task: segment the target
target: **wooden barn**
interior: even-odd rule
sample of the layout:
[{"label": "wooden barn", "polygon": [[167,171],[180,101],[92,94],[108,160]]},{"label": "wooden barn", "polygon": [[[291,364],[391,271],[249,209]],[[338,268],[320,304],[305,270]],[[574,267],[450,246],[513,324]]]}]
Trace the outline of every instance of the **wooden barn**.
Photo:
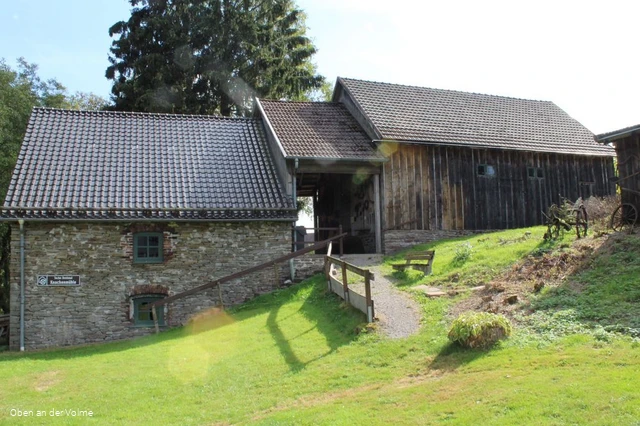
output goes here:
[{"label": "wooden barn", "polygon": [[596,138],[599,142],[614,145],[617,156],[618,182],[620,186],[622,203],[627,203],[635,206],[636,210],[640,213],[640,125],[637,125],[598,135]]},{"label": "wooden barn", "polygon": [[361,248],[368,252],[391,252],[406,245],[482,230],[524,227],[543,223],[542,211],[563,198],[572,199],[611,195],[615,189],[612,183],[614,150],[595,141],[592,133],[553,103],[549,102],[338,78],[331,103],[295,103],[259,100],[258,111],[265,122],[275,161],[291,195],[313,195],[316,208],[316,226],[340,225],[354,237],[362,240]]}]

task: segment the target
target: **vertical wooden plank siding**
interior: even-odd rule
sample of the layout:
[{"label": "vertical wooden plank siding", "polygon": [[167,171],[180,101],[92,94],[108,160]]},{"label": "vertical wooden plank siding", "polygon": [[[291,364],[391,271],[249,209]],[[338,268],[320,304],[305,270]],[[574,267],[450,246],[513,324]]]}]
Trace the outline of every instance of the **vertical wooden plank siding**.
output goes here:
[{"label": "vertical wooden plank siding", "polygon": [[[543,220],[542,214],[551,204],[560,202],[560,197],[574,200],[581,196],[599,196],[612,195],[615,189],[609,180],[613,173],[613,160],[609,157],[591,157],[559,154],[493,150],[425,145],[398,144],[397,148],[383,168],[383,202],[384,222],[387,229],[425,230],[448,229],[499,229],[539,225]],[[496,176],[478,176],[479,164],[494,166]],[[542,168],[543,176],[530,178],[528,174],[528,167]]]}]

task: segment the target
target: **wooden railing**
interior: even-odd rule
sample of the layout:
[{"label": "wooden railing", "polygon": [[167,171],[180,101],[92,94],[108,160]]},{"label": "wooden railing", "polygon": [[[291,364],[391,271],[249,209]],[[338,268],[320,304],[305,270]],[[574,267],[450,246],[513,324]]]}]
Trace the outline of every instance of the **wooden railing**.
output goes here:
[{"label": "wooden railing", "polygon": [[[333,241],[340,240],[340,244],[343,238],[348,234],[342,233],[338,235],[314,244],[314,245],[268,261],[253,267],[234,273],[212,281],[208,283],[163,299],[157,301],[149,305],[152,310],[156,332],[159,332],[159,325],[157,319],[157,315],[156,308],[186,297],[217,286],[221,305],[224,309],[222,298],[222,284],[246,276],[250,274],[276,265],[305,254],[325,247],[331,244]],[[279,275],[279,270],[275,274]]]},{"label": "wooden railing", "polygon": [[[375,315],[374,310],[374,303],[372,299],[371,288],[371,280],[375,279],[373,273],[366,269],[353,265],[342,260],[331,256],[330,249],[325,259],[325,274],[329,290],[337,294],[347,302],[365,314],[368,322],[372,322]],[[360,294],[349,289],[348,280],[348,271],[352,272],[363,277],[364,281],[365,294],[364,297]],[[338,265],[340,268],[342,281],[334,277],[334,272],[333,265]]]}]

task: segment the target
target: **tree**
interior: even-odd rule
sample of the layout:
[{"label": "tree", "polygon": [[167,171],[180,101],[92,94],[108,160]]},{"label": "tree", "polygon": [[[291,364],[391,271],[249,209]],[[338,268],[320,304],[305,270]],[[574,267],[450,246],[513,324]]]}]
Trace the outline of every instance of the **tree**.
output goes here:
[{"label": "tree", "polygon": [[[24,58],[19,58],[17,70],[11,68],[4,59],[0,58],[0,203],[4,202],[12,174],[31,113],[34,106],[79,109],[99,109],[106,105],[105,100],[93,94],[78,92],[73,95],[69,96],[64,86],[55,79],[44,81],[38,76],[38,66],[27,62]],[[9,234],[9,228],[6,223],[0,223],[0,313],[8,311],[8,299],[9,289],[8,284]]]},{"label": "tree", "polygon": [[316,73],[315,67],[310,61],[316,50],[305,34],[304,14],[289,0],[129,0],[133,8],[129,21],[115,23],[109,30],[110,37],[118,37],[112,43],[106,77],[113,80],[112,99],[117,110],[233,115],[247,115],[251,110],[254,96],[282,99],[296,99],[322,86],[324,78]]}]

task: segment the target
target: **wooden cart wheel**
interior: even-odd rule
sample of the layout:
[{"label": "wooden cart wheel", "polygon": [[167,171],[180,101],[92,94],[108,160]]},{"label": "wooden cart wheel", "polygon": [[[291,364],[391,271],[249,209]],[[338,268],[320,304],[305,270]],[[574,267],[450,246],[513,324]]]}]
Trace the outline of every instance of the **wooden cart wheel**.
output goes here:
[{"label": "wooden cart wheel", "polygon": [[611,227],[616,231],[630,231],[636,223],[638,219],[638,212],[634,205],[626,203],[618,206],[612,215],[611,220]]},{"label": "wooden cart wheel", "polygon": [[586,237],[588,229],[588,215],[585,207],[581,205],[576,211],[576,228],[577,238]]}]

